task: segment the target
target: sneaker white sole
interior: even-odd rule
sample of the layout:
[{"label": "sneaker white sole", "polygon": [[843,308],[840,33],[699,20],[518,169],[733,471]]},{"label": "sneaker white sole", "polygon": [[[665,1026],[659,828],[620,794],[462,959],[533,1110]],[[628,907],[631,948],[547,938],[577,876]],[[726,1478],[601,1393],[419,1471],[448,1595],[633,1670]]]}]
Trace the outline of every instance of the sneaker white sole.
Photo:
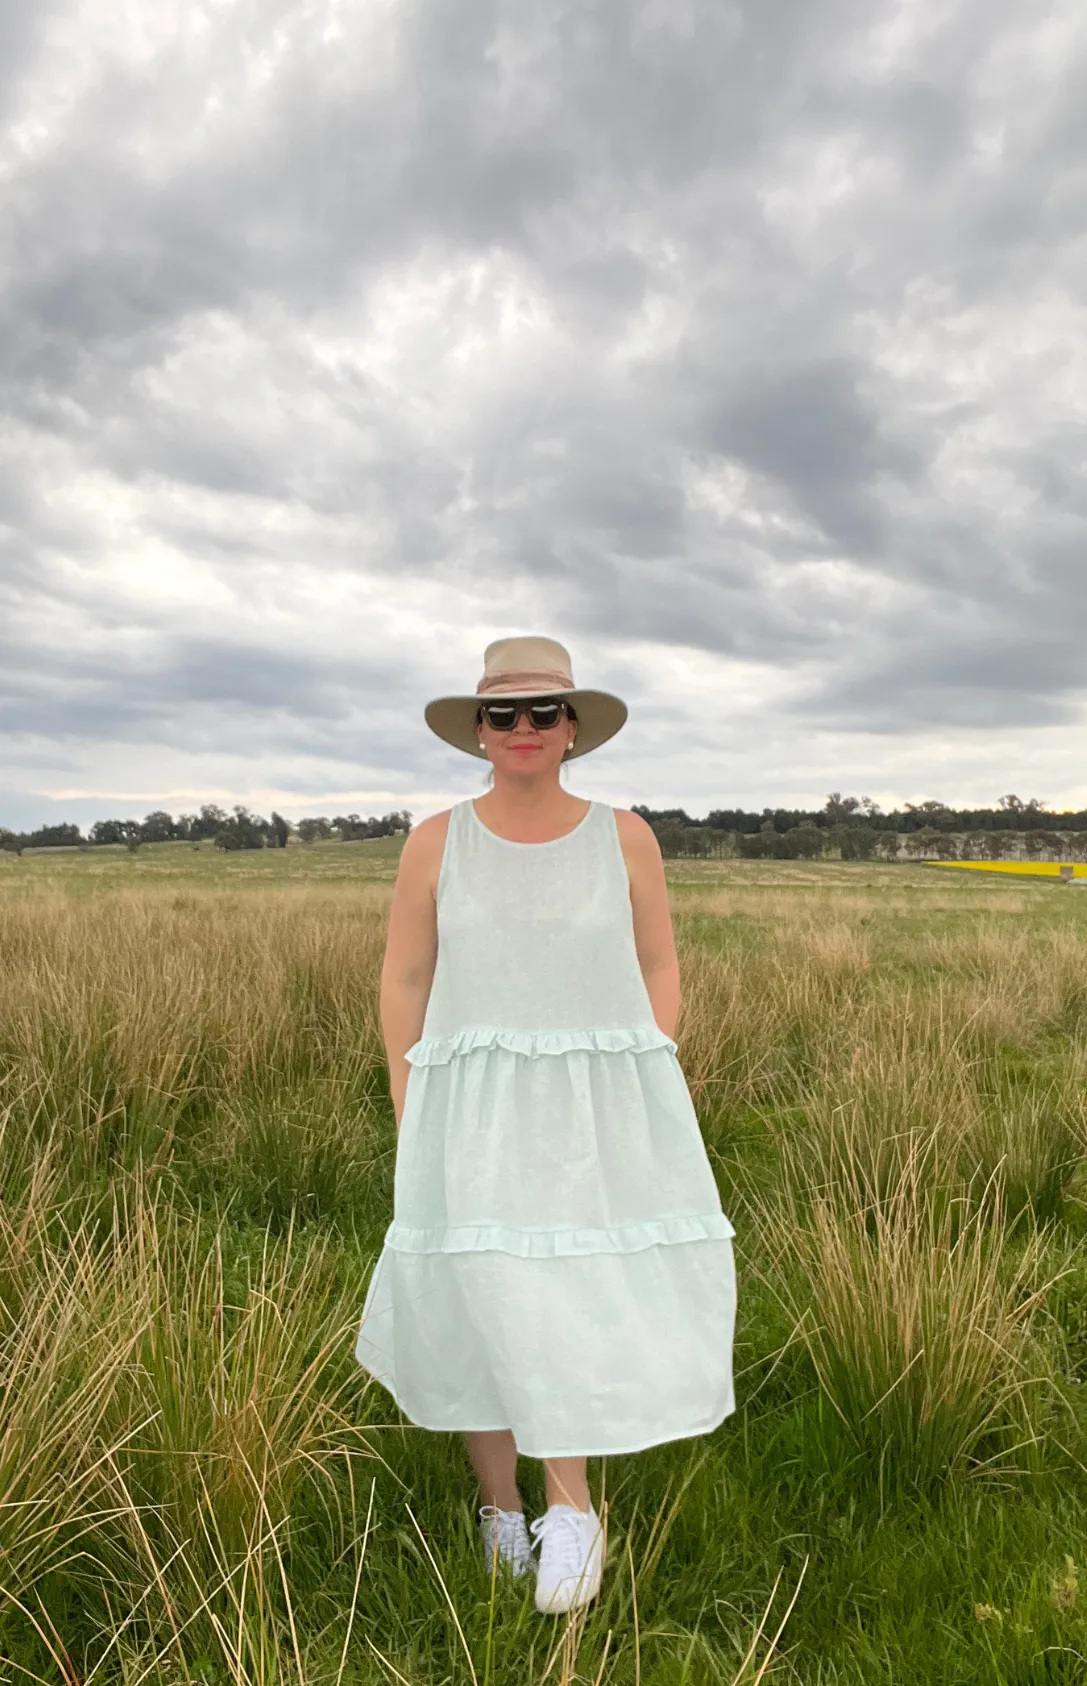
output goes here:
[{"label": "sneaker white sole", "polygon": [[544,1614],[555,1614],[566,1613],[589,1603],[598,1595],[602,1580],[602,1563],[579,1579],[565,1579],[547,1593],[537,1585],[535,1602],[538,1612]]}]

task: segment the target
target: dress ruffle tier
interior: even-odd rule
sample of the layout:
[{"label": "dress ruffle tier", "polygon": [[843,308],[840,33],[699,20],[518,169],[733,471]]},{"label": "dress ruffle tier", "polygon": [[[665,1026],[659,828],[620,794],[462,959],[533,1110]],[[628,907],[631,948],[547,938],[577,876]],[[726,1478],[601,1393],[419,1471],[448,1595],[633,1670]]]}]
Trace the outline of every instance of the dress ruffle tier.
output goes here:
[{"label": "dress ruffle tier", "polygon": [[532,1258],[493,1252],[409,1254],[384,1249],[372,1279],[356,1356],[388,1390],[412,1423],[436,1431],[512,1430],[520,1453],[537,1458],[628,1453],[710,1431],[734,1410],[730,1364],[736,1296],[729,1239],[652,1246],[639,1252]]},{"label": "dress ruffle tier", "polygon": [[651,1026],[543,1030],[531,1031],[490,1026],[471,1027],[446,1036],[420,1039],[406,1052],[405,1059],[414,1067],[444,1065],[466,1054],[499,1048],[533,1058],[579,1052],[640,1052],[663,1047],[675,1053],[676,1043],[655,1025]]}]

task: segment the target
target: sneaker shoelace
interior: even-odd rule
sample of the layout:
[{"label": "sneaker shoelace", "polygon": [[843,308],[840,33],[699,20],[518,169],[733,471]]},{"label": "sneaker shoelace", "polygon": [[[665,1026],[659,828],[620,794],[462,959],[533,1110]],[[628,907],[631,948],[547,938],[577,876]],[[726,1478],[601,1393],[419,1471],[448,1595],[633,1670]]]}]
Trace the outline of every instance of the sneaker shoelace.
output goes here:
[{"label": "sneaker shoelace", "polygon": [[591,1513],[582,1513],[572,1509],[554,1507],[530,1524],[533,1540],[543,1546],[546,1541],[550,1558],[551,1557],[561,1578],[577,1579],[584,1573],[587,1565],[587,1526]]},{"label": "sneaker shoelace", "polygon": [[483,1506],[480,1511],[488,1552],[493,1552],[496,1539],[499,1559],[519,1571],[534,1565],[524,1517],[521,1512],[504,1512],[494,1506]]}]

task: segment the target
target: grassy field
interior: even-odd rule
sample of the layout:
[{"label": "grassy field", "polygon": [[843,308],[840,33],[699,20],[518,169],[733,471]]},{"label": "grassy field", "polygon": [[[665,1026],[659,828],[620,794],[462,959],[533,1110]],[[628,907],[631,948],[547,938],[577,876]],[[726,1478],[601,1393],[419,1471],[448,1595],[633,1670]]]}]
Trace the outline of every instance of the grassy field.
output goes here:
[{"label": "grassy field", "polygon": [[[367,1279],[390,1214],[395,1140],[377,1023],[376,988],[396,845],[324,845],[226,857],[180,845],[0,858],[0,1680],[247,1683],[590,1683],[639,1686],[775,1681],[1010,1685],[1084,1680],[1087,1669],[1087,1216],[1087,896],[1047,882],[864,864],[676,863],[670,874],[686,985],[680,1051],[738,1241],[737,1412],[714,1436],[592,1466],[593,1489],[607,1508],[610,1566],[599,1605],[570,1623],[538,1617],[530,1594],[484,1578],[474,1527],[473,1488],[459,1441],[408,1426],[355,1365],[352,1350]],[[526,1494],[540,1506],[539,1468],[527,1464]]]}]

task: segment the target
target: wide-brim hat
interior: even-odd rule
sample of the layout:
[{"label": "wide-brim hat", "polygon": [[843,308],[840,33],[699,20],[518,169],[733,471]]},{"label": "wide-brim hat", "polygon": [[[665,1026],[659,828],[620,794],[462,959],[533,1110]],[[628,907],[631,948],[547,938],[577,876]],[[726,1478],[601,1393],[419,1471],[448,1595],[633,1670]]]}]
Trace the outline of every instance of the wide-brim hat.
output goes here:
[{"label": "wide-brim hat", "polygon": [[484,655],[484,672],[474,694],[440,697],[429,702],[424,710],[427,724],[442,740],[477,758],[488,759],[479,744],[477,716],[481,701],[560,696],[573,707],[578,721],[574,747],[568,753],[568,760],[598,748],[620,730],[628,716],[627,706],[619,697],[600,690],[578,688],[574,682],[570,655],[558,641],[536,636],[502,638],[489,644]]}]

